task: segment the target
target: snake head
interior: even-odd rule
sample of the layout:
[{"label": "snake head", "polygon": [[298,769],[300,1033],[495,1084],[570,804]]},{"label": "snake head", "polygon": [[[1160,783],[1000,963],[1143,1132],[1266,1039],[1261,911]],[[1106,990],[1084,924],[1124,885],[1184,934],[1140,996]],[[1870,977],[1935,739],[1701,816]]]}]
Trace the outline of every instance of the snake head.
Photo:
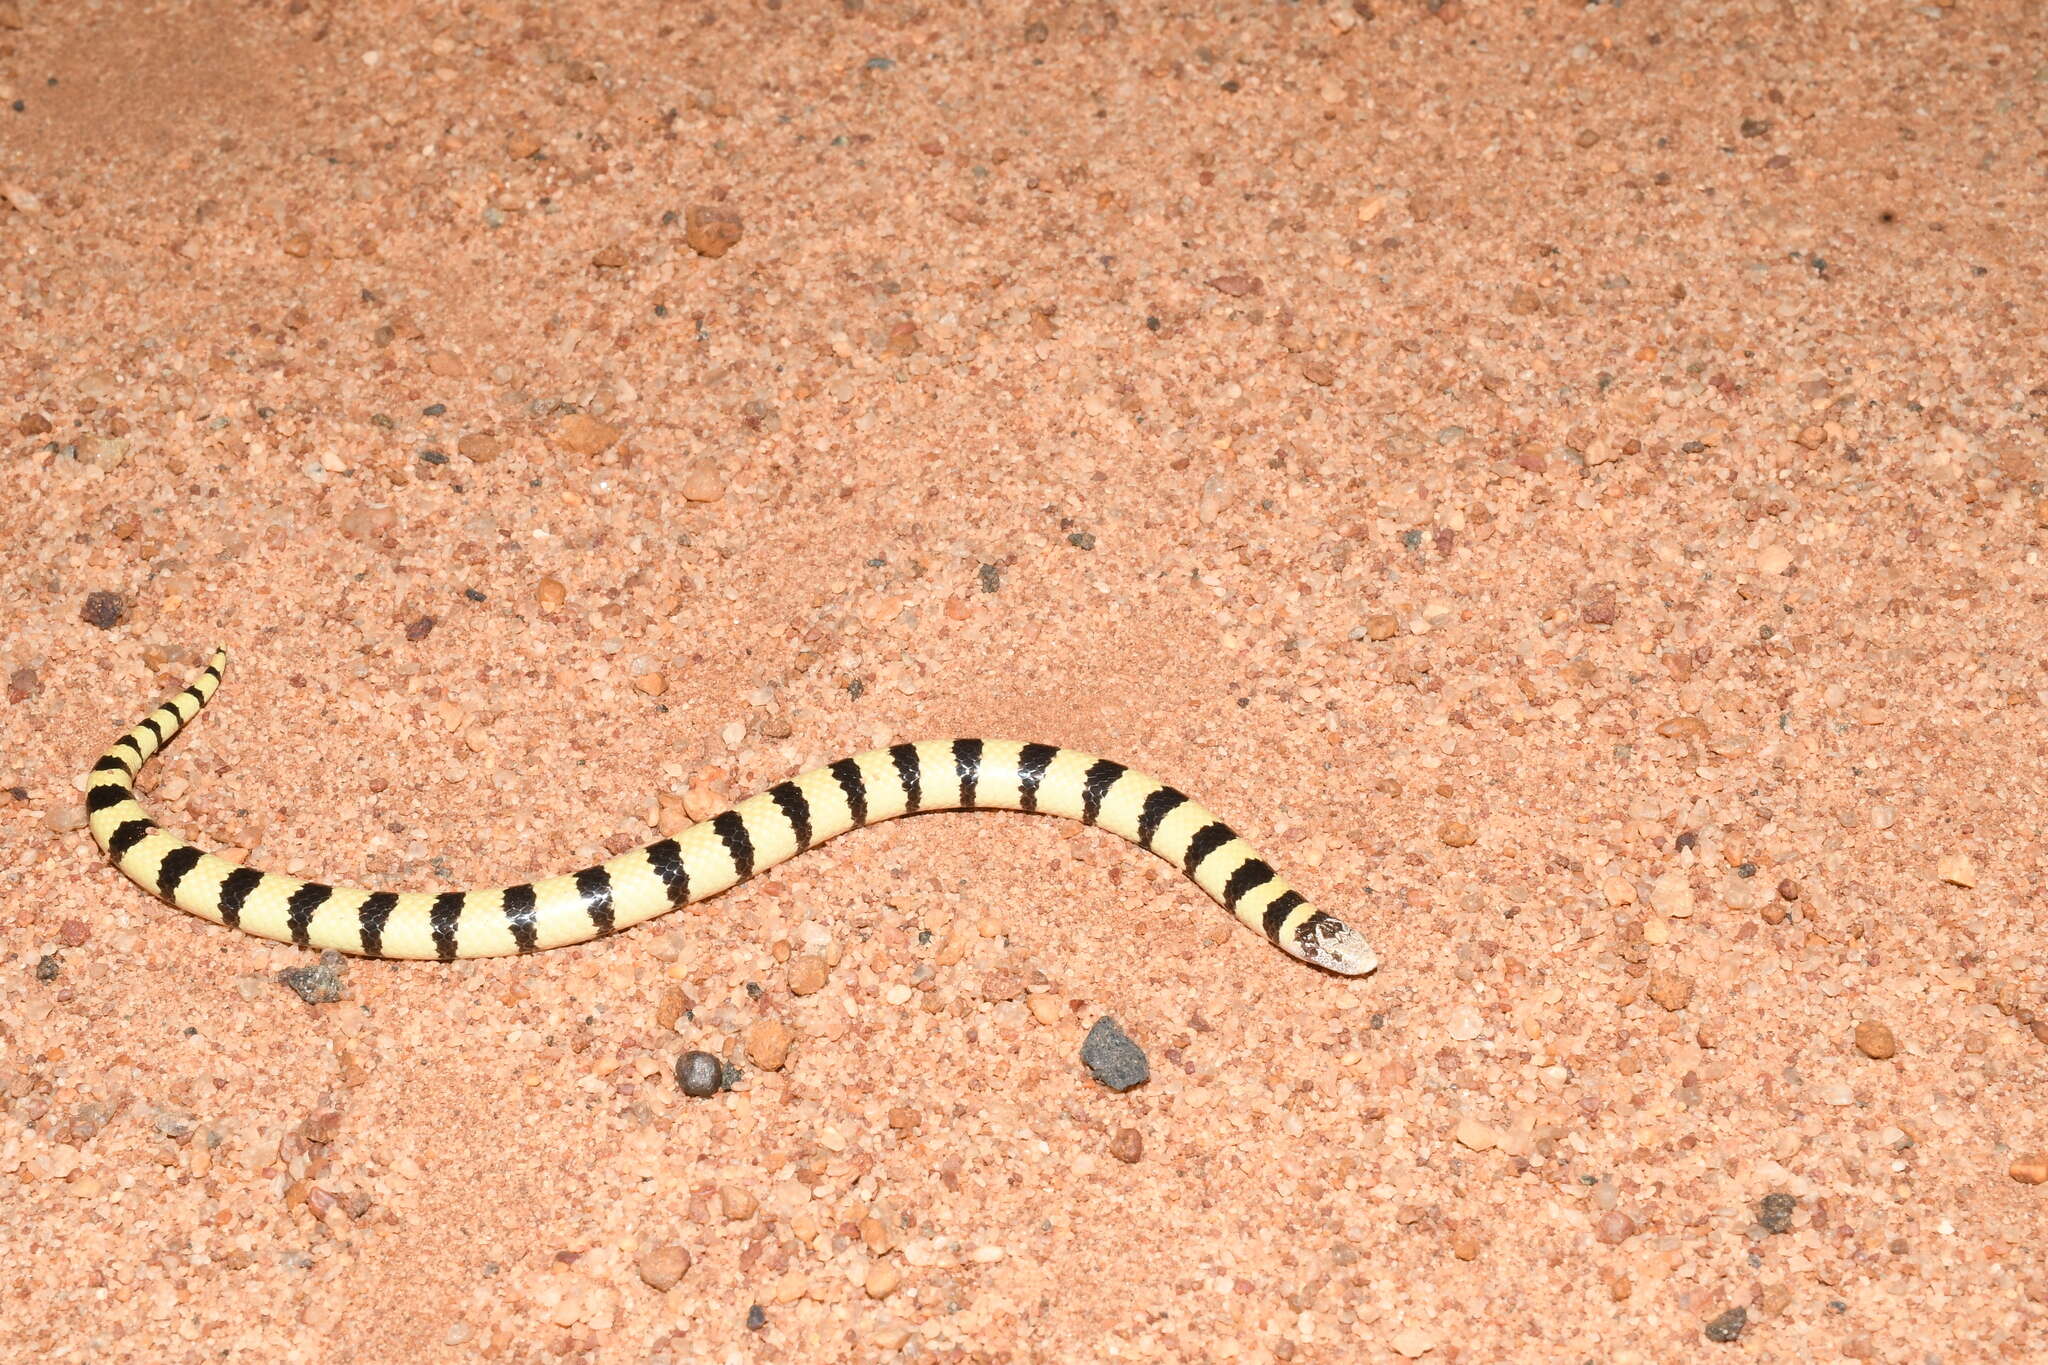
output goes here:
[{"label": "snake head", "polygon": [[1318,910],[1298,927],[1284,946],[1289,953],[1301,960],[1344,976],[1362,976],[1375,970],[1378,965],[1377,956],[1361,934],[1340,920]]}]

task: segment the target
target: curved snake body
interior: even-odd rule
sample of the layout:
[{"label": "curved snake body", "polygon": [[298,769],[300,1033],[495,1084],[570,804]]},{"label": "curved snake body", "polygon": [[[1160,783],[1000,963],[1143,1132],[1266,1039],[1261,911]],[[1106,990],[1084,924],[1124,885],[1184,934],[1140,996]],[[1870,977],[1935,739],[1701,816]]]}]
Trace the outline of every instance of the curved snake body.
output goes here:
[{"label": "curved snake body", "polygon": [[86,802],[91,833],[117,868],[137,884],[192,914],[268,938],[371,957],[445,960],[536,951],[604,936],[717,893],[842,832],[909,813],[945,809],[1003,809],[1054,813],[1108,829],[1176,864],[1210,896],[1292,956],[1346,976],[1371,972],[1378,959],[1357,931],[1309,904],[1228,827],[1181,792],[1112,761],[1051,745],[978,739],[905,743],[860,754],[802,774],[670,837],[571,874],[489,890],[405,893],[339,887],[256,870],[199,849],[161,830],[135,798],[134,774],[202,709],[219,686],[227,655],[217,650],[201,675],[115,742],[91,770]]}]

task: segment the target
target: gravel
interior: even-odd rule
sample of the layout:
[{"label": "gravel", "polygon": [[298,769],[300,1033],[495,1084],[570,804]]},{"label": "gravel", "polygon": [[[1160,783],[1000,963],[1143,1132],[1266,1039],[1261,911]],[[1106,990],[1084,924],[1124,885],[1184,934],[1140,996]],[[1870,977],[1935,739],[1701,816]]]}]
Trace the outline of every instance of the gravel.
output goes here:
[{"label": "gravel", "polygon": [[1147,1055],[1121,1028],[1114,1018],[1104,1015],[1091,1028],[1082,1045],[1081,1056],[1083,1063],[1098,1082],[1112,1090],[1123,1092],[1145,1083],[1151,1077]]}]

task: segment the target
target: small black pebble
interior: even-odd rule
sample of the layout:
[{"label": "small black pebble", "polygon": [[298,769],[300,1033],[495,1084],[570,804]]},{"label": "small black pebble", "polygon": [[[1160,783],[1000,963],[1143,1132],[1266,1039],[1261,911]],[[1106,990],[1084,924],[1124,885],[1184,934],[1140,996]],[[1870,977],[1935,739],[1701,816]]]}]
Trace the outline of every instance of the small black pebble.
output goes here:
[{"label": "small black pebble", "polygon": [[292,989],[309,1005],[338,1003],[343,997],[342,985],[345,960],[340,953],[330,949],[322,951],[318,964],[282,970],[278,975],[278,980]]},{"label": "small black pebble", "polygon": [[1773,1234],[1783,1234],[1789,1232],[1793,1216],[1797,1206],[1797,1198],[1787,1193],[1777,1192],[1765,1195],[1759,1205],[1758,1222],[1767,1231]]},{"label": "small black pebble", "polygon": [[439,449],[422,449],[419,454],[419,459],[426,463],[434,465],[446,465],[449,461],[449,457]]},{"label": "small black pebble", "polygon": [[1411,549],[1419,549],[1423,538],[1423,532],[1419,529],[1413,529],[1403,533],[1401,538],[1405,547]]},{"label": "small black pebble", "polygon": [[1846,1313],[1848,1306],[1846,1302],[1838,1299],[1833,1299],[1828,1302],[1827,1307],[1830,1312],[1836,1314]]},{"label": "small black pebble", "polygon": [[1753,877],[1757,870],[1757,866],[1752,862],[1746,862],[1738,866],[1736,870],[1739,877],[1746,879]]},{"label": "small black pebble", "polygon": [[1693,831],[1685,831],[1678,836],[1674,844],[1677,850],[1696,849],[1698,845],[1698,834]]},{"label": "small black pebble", "polygon": [[1125,1092],[1149,1080],[1149,1062],[1143,1050],[1128,1037],[1112,1017],[1103,1015],[1092,1027],[1084,1040],[1081,1055],[1084,1064],[1098,1082],[1115,1091]]},{"label": "small black pebble", "polygon": [[758,982],[750,981],[744,984],[746,992],[751,999],[759,1000],[763,994],[763,989]]},{"label": "small black pebble", "polygon": [[984,564],[979,567],[978,574],[981,590],[987,594],[995,594],[1000,588],[1000,571],[997,565],[991,564]]},{"label": "small black pebble", "polygon": [[464,589],[464,596],[471,601],[480,603],[487,600],[486,595],[480,590],[473,588]]},{"label": "small black pebble", "polygon": [[766,1327],[766,1316],[764,1308],[757,1303],[749,1307],[746,1317],[746,1328],[751,1331],[759,1331]]},{"label": "small black pebble", "polygon": [[1746,1325],[1747,1313],[1745,1308],[1737,1307],[1721,1313],[1707,1323],[1703,1331],[1708,1340],[1720,1343],[1731,1343],[1738,1340]]},{"label": "small black pebble", "polygon": [[1092,551],[1095,545],[1095,538],[1092,533],[1084,532],[1074,532],[1067,537],[1069,544],[1086,551]]},{"label": "small black pebble", "polygon": [[435,417],[445,414],[447,409],[445,404],[437,402],[426,406],[422,410],[423,415]]},{"label": "small black pebble", "polygon": [[742,1078],[742,1073],[738,1066],[730,1061],[725,1061],[722,1065],[721,1078],[722,1086],[727,1089],[731,1089],[737,1085]]},{"label": "small black pebble", "polygon": [[1162,325],[1161,319],[1156,316],[1148,316],[1145,320],[1145,324],[1148,329],[1154,332],[1159,331]]},{"label": "small black pebble", "polygon": [[682,1055],[675,1064],[675,1074],[680,1087],[687,1096],[702,1098],[714,1095],[723,1087],[724,1077],[721,1061],[712,1054],[700,1051],[691,1051]]},{"label": "small black pebble", "polygon": [[60,973],[62,964],[60,955],[53,953],[41,956],[34,970],[36,978],[39,982],[49,982],[55,980]]}]

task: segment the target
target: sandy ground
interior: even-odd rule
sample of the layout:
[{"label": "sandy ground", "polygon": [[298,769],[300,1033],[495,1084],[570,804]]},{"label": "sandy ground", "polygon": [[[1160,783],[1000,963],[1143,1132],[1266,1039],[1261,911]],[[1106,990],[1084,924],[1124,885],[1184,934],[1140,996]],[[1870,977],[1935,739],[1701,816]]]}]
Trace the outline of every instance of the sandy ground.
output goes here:
[{"label": "sandy ground", "polygon": [[[1860,1360],[1949,1365],[2048,1352],[2043,798],[2043,298],[2048,26],[2038,5],[2003,3],[993,5],[814,3],[94,4],[0,0],[0,614],[0,1288],[0,1354],[54,1361]],[[220,699],[145,777],[166,824],[279,871],[414,890],[560,872],[804,767],[880,741],[984,733],[1092,748],[1177,783],[1235,823],[1303,890],[1372,935],[1385,966],[1356,982],[1317,975],[1237,927],[1171,869],[1101,832],[1018,814],[938,816],[849,835],[706,905],[590,947],[469,965],[352,963],[340,1004],[306,1005],[275,976],[306,956],[181,915],[118,877],[79,827],[83,770],[216,641],[234,652]],[[1081,1035],[1107,1013],[1149,1052],[1150,1084],[1118,1096],[1081,1068]],[[689,1047],[735,1059],[738,1089],[691,1100],[669,1071]],[[772,1019],[794,1040],[775,1070],[745,1046]]]}]

